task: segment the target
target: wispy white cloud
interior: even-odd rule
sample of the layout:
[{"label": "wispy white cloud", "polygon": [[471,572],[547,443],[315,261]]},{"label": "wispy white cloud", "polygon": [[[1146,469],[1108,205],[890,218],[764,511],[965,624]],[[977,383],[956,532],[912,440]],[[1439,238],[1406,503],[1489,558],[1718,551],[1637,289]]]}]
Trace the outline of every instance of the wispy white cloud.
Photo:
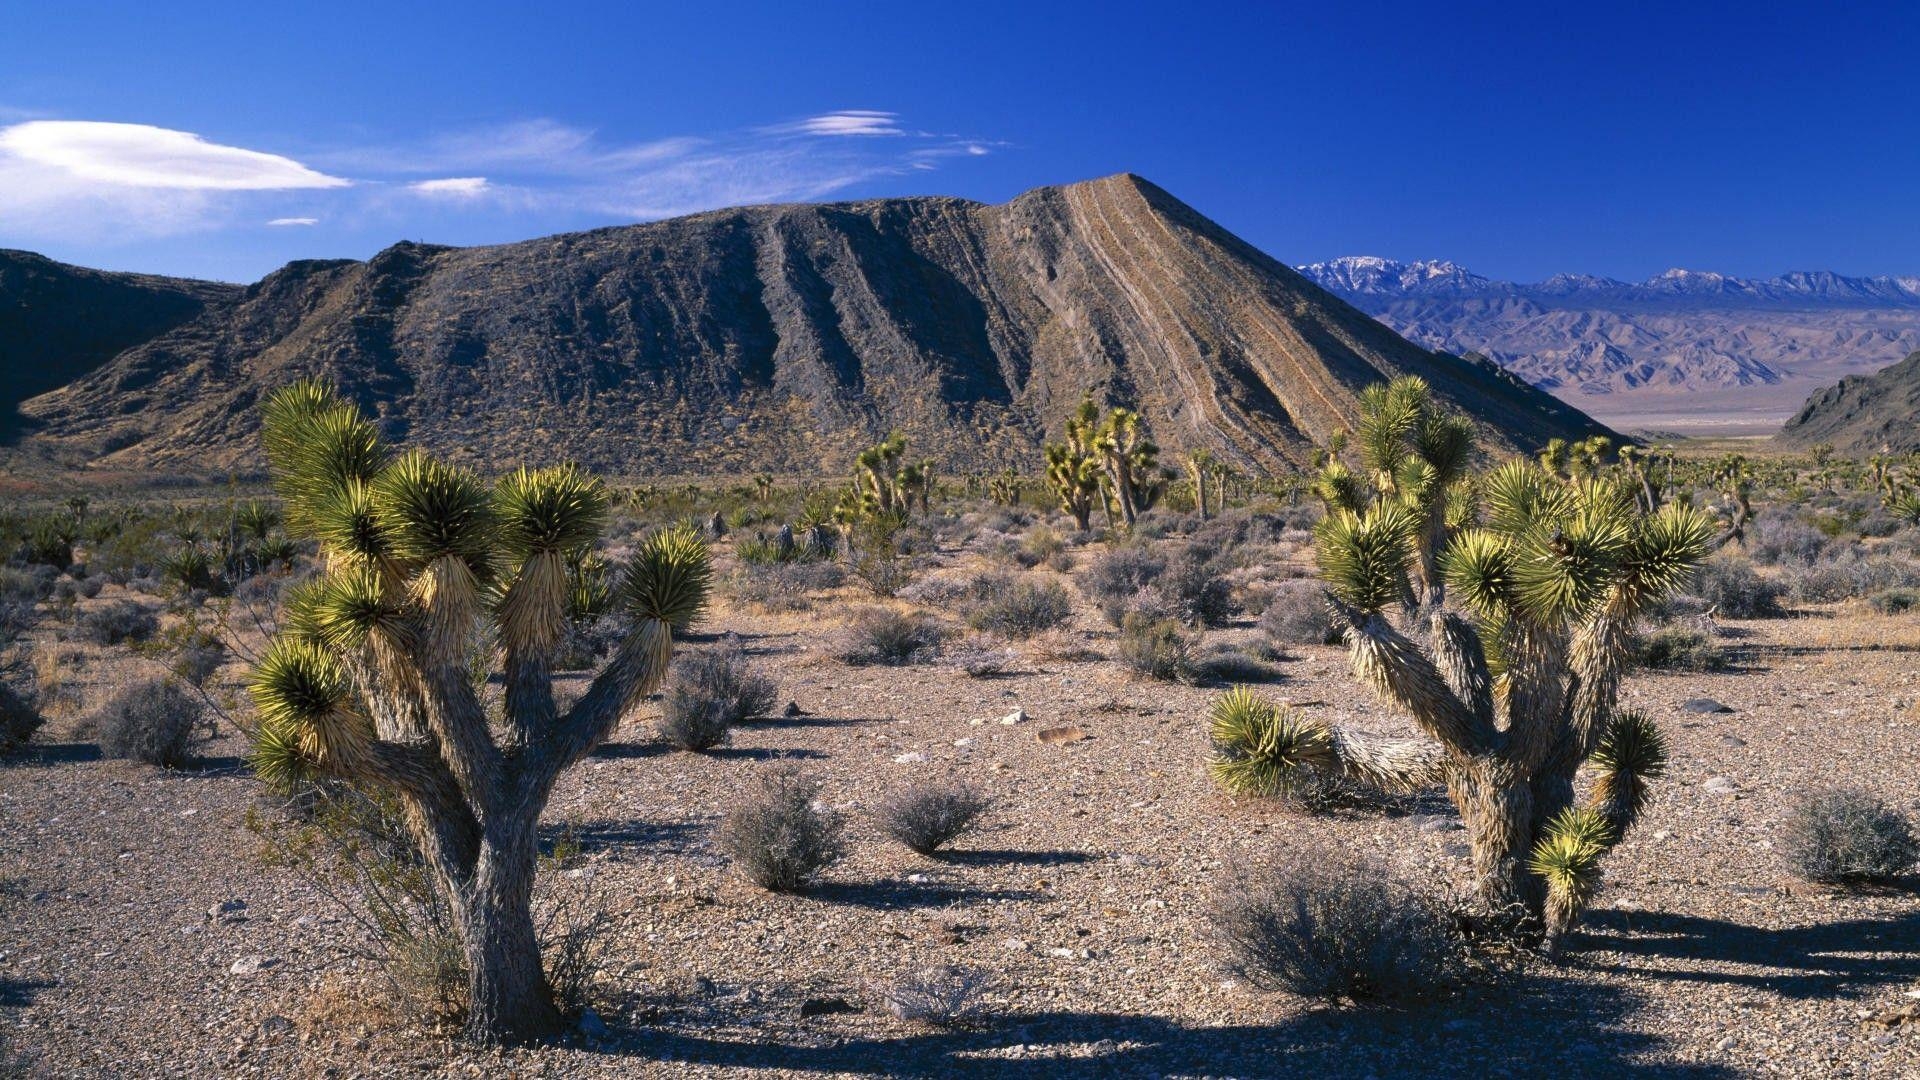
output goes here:
[{"label": "wispy white cloud", "polygon": [[0,244],[45,238],[113,243],[266,221],[276,227],[317,226],[384,232],[417,224],[422,213],[528,231],[598,221],[646,220],[727,206],[826,198],[865,182],[922,171],[998,149],[992,141],[912,130],[895,113],[877,110],[840,110],[773,125],[710,133],[624,141],[559,121],[537,118],[489,128],[439,133],[401,143],[370,142],[304,151],[301,159],[215,141],[194,133],[144,125],[36,119],[0,126]]},{"label": "wispy white cloud", "polygon": [[277,192],[345,188],[351,181],[317,171],[289,157],[210,141],[192,133],[140,124],[34,119],[0,128],[0,238],[121,240],[173,235],[260,217],[246,207]]},{"label": "wispy white cloud", "polygon": [[840,110],[805,118],[770,130],[818,136],[840,137],[849,136],[901,136],[908,133],[898,125],[898,113],[876,110]]},{"label": "wispy white cloud", "polygon": [[146,125],[84,121],[33,120],[0,129],[0,153],[21,161],[66,172],[77,181],[134,187],[191,190],[274,190],[346,187],[349,181],[320,173],[284,156],[213,143],[191,133]]},{"label": "wispy white cloud", "polygon": [[488,192],[490,187],[487,177],[464,177],[442,178],[419,181],[407,185],[409,191],[424,195],[435,197],[473,198]]}]

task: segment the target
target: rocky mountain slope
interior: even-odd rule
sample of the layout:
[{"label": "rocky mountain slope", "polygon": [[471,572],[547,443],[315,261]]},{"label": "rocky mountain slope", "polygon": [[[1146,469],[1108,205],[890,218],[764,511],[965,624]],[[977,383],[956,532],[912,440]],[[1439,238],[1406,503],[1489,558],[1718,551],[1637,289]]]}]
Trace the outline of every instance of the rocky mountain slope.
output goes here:
[{"label": "rocky mountain slope", "polygon": [[1901,361],[1868,376],[1848,377],[1813,394],[1783,428],[1779,441],[1801,449],[1822,443],[1831,444],[1844,454],[1859,456],[1881,453],[1913,453],[1920,449],[1920,350]]},{"label": "rocky mountain slope", "polygon": [[841,467],[855,449],[897,427],[951,470],[1034,463],[1037,447],[1085,393],[1136,405],[1169,452],[1207,445],[1246,467],[1269,468],[1303,460],[1312,444],[1355,420],[1358,389],[1401,372],[1426,376],[1442,398],[1479,420],[1491,445],[1516,449],[1597,429],[1589,419],[1495,368],[1416,347],[1140,178],[1124,175],[1030,192],[996,207],[946,197],[755,207],[465,250],[400,243],[368,261],[295,262],[192,320],[136,345],[71,384],[27,402],[28,451],[113,467],[243,467],[256,462],[257,403],[268,390],[302,375],[326,375],[380,418],[390,433],[484,465],[570,457],[604,470],[641,474],[770,469],[814,473]]},{"label": "rocky mountain slope", "polygon": [[1618,426],[1693,424],[1740,419],[1767,425],[1784,418],[1814,389],[1847,376],[1870,373],[1920,348],[1920,277],[1850,278],[1830,273],[1796,273],[1759,281],[1676,269],[1639,284],[1565,273],[1533,285],[1490,280],[1448,262],[1402,262],[1357,256],[1304,266],[1301,272],[1425,347],[1489,356],[1532,383]]},{"label": "rocky mountain slope", "polygon": [[16,407],[25,399],[60,386],[87,373],[123,351],[150,340],[202,314],[208,307],[229,304],[243,291],[237,286],[134,274],[103,272],[63,264],[29,252],[0,249],[0,374],[0,437],[10,433],[17,423]]}]

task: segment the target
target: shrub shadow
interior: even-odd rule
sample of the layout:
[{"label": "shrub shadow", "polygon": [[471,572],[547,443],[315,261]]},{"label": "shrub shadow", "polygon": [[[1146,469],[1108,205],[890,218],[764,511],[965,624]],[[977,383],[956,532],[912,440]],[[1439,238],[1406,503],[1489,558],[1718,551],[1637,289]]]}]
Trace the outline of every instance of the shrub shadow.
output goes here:
[{"label": "shrub shadow", "polygon": [[1306,1010],[1268,1024],[1205,1024],[1164,1017],[1068,1011],[1000,1014],[973,1028],[922,1030],[827,1039],[828,1028],[788,1038],[758,1033],[754,1042],[720,1038],[692,1017],[666,1016],[660,1026],[632,1033],[637,1055],[683,1065],[733,1069],[773,1068],[795,1073],[928,1078],[1034,1076],[1095,1079],[1119,1076],[1201,1075],[1247,1077],[1486,1077],[1575,1076],[1728,1080],[1740,1074],[1729,1066],[1676,1060],[1665,1039],[1630,1026],[1640,1000],[1627,989],[1558,978],[1528,980],[1521,1011],[1502,994],[1407,1010]]},{"label": "shrub shadow", "polygon": [[961,904],[1037,900],[1042,894],[1030,889],[992,889],[937,882],[913,882],[901,880],[886,880],[875,882],[823,882],[812,887],[804,894],[809,898],[832,904],[880,910],[926,907],[946,907]]},{"label": "shrub shadow", "polygon": [[[1910,983],[1920,977],[1920,910],[1886,918],[1853,919],[1784,929],[1681,914],[1604,910],[1593,912],[1582,925],[1590,945],[1625,954],[1683,962],[1679,967],[1639,969],[1649,979],[1745,986],[1799,999],[1849,996],[1895,983]],[[1707,964],[1738,965],[1741,970],[1719,970]]]}]

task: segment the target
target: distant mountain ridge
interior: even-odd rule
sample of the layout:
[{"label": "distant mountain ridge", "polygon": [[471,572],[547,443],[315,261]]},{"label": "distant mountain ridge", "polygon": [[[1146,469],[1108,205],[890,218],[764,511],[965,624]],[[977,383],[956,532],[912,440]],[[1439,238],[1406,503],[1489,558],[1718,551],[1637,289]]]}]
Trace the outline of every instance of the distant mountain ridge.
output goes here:
[{"label": "distant mountain ridge", "polygon": [[1561,274],[1531,285],[1494,280],[1445,260],[1404,262],[1374,257],[1348,257],[1302,266],[1301,273],[1421,345],[1450,352],[1484,354],[1529,381],[1617,426],[1707,426],[1726,419],[1767,428],[1788,416],[1815,389],[1895,363],[1920,347],[1920,276],[1851,277],[1824,271],[1790,273],[1759,280],[1677,268],[1636,284],[1587,275]]},{"label": "distant mountain ridge", "polygon": [[1892,306],[1920,308],[1920,275],[1850,277],[1827,271],[1796,271],[1765,279],[1747,279],[1717,273],[1674,268],[1638,284],[1590,275],[1561,273],[1533,285],[1489,279],[1447,260],[1402,262],[1371,256],[1352,256],[1310,264],[1297,268],[1306,276],[1339,295],[1472,297],[1503,296],[1568,298],[1587,294],[1654,304],[1690,299],[1719,306],[1731,298],[1769,305],[1800,302],[1819,307]]},{"label": "distant mountain ridge", "polygon": [[1404,373],[1426,377],[1442,401],[1474,418],[1490,447],[1517,451],[1606,429],[1493,365],[1418,348],[1148,182],[1125,174],[1029,192],[999,206],[939,197],[748,207],[473,249],[399,243],[368,260],[296,261],[24,404],[27,454],[109,468],[226,468],[258,465],[258,404],[271,389],[301,376],[326,376],[371,413],[388,433],[484,467],[572,458],[602,471],[634,474],[838,471],[858,449],[897,429],[950,470],[1032,465],[1083,395],[1138,407],[1169,456],[1204,446],[1243,468],[1270,470],[1306,462],[1314,445],[1356,422],[1361,388]]},{"label": "distant mountain ridge", "polygon": [[1779,438],[1783,444],[1802,449],[1826,442],[1844,454],[1859,456],[1883,453],[1903,454],[1920,451],[1920,351],[1869,376],[1847,378],[1814,394],[1786,424]]}]

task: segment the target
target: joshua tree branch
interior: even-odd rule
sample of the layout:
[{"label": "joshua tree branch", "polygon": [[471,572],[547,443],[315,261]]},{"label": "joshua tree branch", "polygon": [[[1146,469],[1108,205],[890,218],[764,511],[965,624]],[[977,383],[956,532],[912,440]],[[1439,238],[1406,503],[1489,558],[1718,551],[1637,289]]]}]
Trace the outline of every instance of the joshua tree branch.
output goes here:
[{"label": "joshua tree branch", "polygon": [[1378,614],[1361,612],[1329,592],[1329,601],[1337,616],[1345,622],[1351,667],[1357,677],[1368,683],[1378,695],[1402,708],[1432,737],[1452,750],[1477,755],[1492,750],[1494,731],[1480,723],[1471,709],[1458,698],[1429,658]]},{"label": "joshua tree branch", "polygon": [[1421,739],[1385,739],[1359,732],[1342,725],[1331,725],[1329,729],[1333,750],[1343,772],[1348,776],[1384,790],[1410,792],[1442,782],[1446,776],[1447,753],[1438,743]]},{"label": "joshua tree branch", "polygon": [[365,778],[400,798],[416,837],[439,870],[455,884],[462,884],[470,876],[477,859],[481,829],[478,821],[467,804],[460,785],[437,751],[427,745],[373,741],[357,778]]},{"label": "joshua tree branch", "polygon": [[637,625],[604,670],[596,677],[583,697],[537,741],[529,747],[522,763],[521,780],[523,791],[545,792],[559,773],[580,759],[609,734],[628,711],[661,682],[671,651],[671,627],[649,618]]}]

